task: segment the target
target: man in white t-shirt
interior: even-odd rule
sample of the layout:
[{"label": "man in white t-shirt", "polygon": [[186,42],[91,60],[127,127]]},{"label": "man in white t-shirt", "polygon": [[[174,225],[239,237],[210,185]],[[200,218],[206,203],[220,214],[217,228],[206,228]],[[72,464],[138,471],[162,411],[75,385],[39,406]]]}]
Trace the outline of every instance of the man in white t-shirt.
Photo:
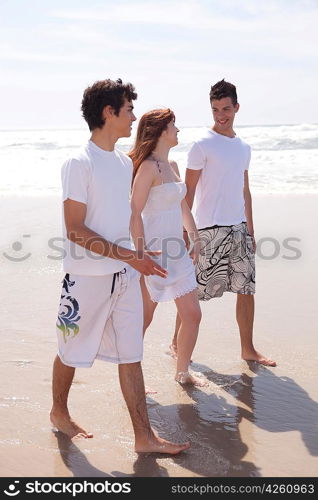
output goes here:
[{"label": "man in white t-shirt", "polygon": [[132,176],[132,162],[129,157],[114,148],[119,137],[129,137],[134,119],[132,102],[137,96],[131,83],[123,84],[121,80],[113,81],[108,79],[96,82],[85,90],[82,102],[82,112],[91,132],[91,137],[84,149],[77,155],[65,162],[62,169],[63,201],[63,223],[65,246],[64,269],[66,273],[63,283],[57,323],[58,350],[53,369],[53,405],[50,416],[53,425],[71,438],[76,437],[89,438],[93,435],[76,424],[69,415],[67,400],[76,367],[91,367],[96,358],[117,364],[122,392],[130,414],[135,435],[135,452],[154,452],[175,454],[188,448],[190,443],[176,444],[157,437],[151,428],[148,417],[141,363],[143,348],[143,315],[140,282],[140,273],[147,275],[155,274],[164,278],[167,272],[148,256],[158,252],[137,252],[131,249],[129,227],[131,213],[129,199]]},{"label": "man in white t-shirt", "polygon": [[[248,172],[251,154],[249,145],[237,137],[233,129],[234,118],[239,108],[235,85],[222,80],[211,87],[210,100],[214,121],[212,128],[207,130],[203,137],[194,143],[189,151],[186,175],[187,194],[186,199],[191,209],[194,203],[194,215],[202,244],[202,248],[196,268],[199,300],[206,300],[222,296],[226,290],[237,294],[236,316],[240,332],[241,348],[241,355],[244,360],[253,361],[269,366],[276,366],[275,362],[267,358],[255,350],[253,343],[254,302],[255,284],[255,245],[252,209],[252,201],[249,185]],[[170,347],[173,355],[177,356],[177,338],[179,327],[179,320],[177,316],[175,334]]]}]

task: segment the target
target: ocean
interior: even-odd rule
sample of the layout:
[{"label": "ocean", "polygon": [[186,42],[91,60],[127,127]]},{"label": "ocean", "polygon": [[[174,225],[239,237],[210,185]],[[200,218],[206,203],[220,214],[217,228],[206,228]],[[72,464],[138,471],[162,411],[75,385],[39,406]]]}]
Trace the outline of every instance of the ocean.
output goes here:
[{"label": "ocean", "polygon": [[[301,124],[297,125],[236,126],[236,134],[252,146],[252,156],[249,175],[252,194],[310,194],[318,193],[318,124]],[[0,130],[0,142],[1,174],[0,195],[21,194],[32,195],[59,194],[61,190],[60,175],[61,166],[66,159],[78,151],[89,137],[88,129],[51,130]],[[181,172],[185,170],[187,153],[193,141],[200,137],[206,127],[182,127],[179,133],[179,145],[171,150],[171,159],[177,161]],[[117,147],[125,152],[130,151],[134,138],[134,134],[129,138],[120,140]]]},{"label": "ocean", "polygon": [[[1,391],[0,458],[2,475],[23,477],[122,476],[128,479],[133,476],[202,477],[256,477],[317,478],[318,455],[317,314],[318,227],[313,222],[317,208],[318,179],[318,125],[277,126],[237,127],[237,134],[251,144],[253,150],[250,174],[257,244],[255,342],[258,350],[278,362],[277,368],[260,367],[254,363],[244,363],[240,358],[240,344],[235,315],[235,294],[225,294],[220,300],[201,302],[203,316],[191,366],[194,371],[204,373],[210,384],[203,390],[182,388],[174,381],[175,367],[167,352],[174,329],[176,308],[172,301],[159,304],[145,339],[143,367],[146,384],[159,392],[147,400],[151,423],[161,436],[179,442],[189,439],[192,448],[177,459],[172,457],[159,461],[154,457],[140,460],[132,451],[133,436],[118,388],[118,376],[113,363],[95,362],[92,370],[78,369],[74,380],[72,398],[80,424],[95,432],[96,439],[73,443],[52,432],[49,417],[52,363],[56,352],[55,326],[63,275],[62,220],[60,171],[62,163],[79,149],[89,136],[87,130],[37,130],[0,132],[1,181],[0,186],[0,274],[1,286],[0,305],[1,329],[0,369]],[[170,154],[184,171],[190,144],[203,133],[202,128],[187,127],[180,130],[178,146]],[[120,141],[119,147],[127,153],[132,143],[132,139]],[[105,424],[105,410],[111,400],[111,407]]]}]

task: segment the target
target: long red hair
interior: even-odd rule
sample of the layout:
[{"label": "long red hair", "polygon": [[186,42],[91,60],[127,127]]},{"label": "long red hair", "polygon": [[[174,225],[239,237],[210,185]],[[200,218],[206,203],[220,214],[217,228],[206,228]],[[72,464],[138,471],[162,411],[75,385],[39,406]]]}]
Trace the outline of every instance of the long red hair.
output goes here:
[{"label": "long red hair", "polygon": [[152,110],[144,114],[141,118],[138,125],[136,138],[134,146],[129,155],[133,162],[133,177],[132,184],[134,179],[140,166],[145,159],[149,157],[156,147],[159,139],[162,133],[167,127],[170,122],[175,119],[175,114],[168,108],[166,109],[158,109]]}]

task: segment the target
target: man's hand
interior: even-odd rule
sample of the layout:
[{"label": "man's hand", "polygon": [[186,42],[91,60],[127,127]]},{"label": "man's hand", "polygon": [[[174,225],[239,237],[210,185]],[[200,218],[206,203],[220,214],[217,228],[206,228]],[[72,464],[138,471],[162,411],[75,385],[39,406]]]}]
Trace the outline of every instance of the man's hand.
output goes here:
[{"label": "man's hand", "polygon": [[249,231],[249,229],[247,229],[247,233],[249,237],[250,237],[252,241],[253,253],[256,253],[256,247],[257,249],[256,241],[254,235],[254,231]]},{"label": "man's hand", "polygon": [[139,251],[135,252],[135,258],[128,262],[130,265],[142,274],[147,276],[152,275],[157,275],[163,278],[167,278],[167,271],[160,266],[160,265],[150,258],[150,256],[154,256],[159,255],[163,252],[159,251],[150,251]]},{"label": "man's hand", "polygon": [[256,241],[254,236],[251,236],[252,240],[253,250],[254,253],[256,253],[256,247],[257,249]]}]

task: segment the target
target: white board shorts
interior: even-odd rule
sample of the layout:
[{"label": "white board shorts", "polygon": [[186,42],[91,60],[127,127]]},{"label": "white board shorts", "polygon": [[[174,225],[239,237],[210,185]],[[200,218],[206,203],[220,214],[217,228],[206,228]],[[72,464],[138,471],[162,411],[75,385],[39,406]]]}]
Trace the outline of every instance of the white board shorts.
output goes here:
[{"label": "white board shorts", "polygon": [[63,283],[57,323],[58,353],[63,364],[73,367],[92,367],[95,358],[119,364],[134,363],[142,360],[143,350],[143,309],[140,285],[140,273],[129,266],[118,273],[100,276],[90,276],[66,274]]}]

